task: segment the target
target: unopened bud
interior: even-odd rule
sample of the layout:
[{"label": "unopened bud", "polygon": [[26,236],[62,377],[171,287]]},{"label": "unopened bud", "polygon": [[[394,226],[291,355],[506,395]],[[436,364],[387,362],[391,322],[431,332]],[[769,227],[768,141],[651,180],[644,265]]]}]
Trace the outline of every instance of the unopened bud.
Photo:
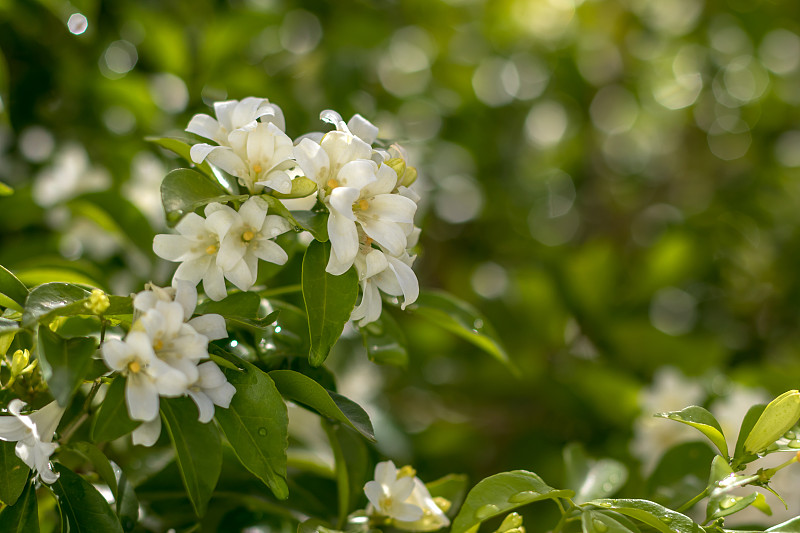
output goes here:
[{"label": "unopened bud", "polygon": [[417,180],[418,174],[416,168],[414,167],[407,166],[405,171],[402,177],[398,182],[398,186],[402,186],[409,187]]},{"label": "unopened bud", "polygon": [[405,477],[412,477],[416,476],[416,470],[412,467],[410,465],[406,465],[399,469],[397,473],[397,479]]},{"label": "unopened bud", "polygon": [[450,509],[452,505],[451,501],[441,496],[433,497],[433,500],[436,505],[442,512],[447,513]]},{"label": "unopened bud", "polygon": [[509,533],[514,530],[521,528],[523,521],[523,519],[521,515],[515,512],[514,512],[507,515],[502,522],[496,531],[496,533]]},{"label": "unopened bud", "polygon": [[12,357],[11,372],[12,376],[16,377],[22,373],[29,362],[30,354],[26,348],[25,350],[18,350],[14,353]]},{"label": "unopened bud", "polygon": [[96,315],[100,315],[106,311],[110,305],[109,297],[101,289],[93,289],[88,301],[84,304],[86,308]]},{"label": "unopened bud", "polygon": [[800,390],[790,390],[780,395],[768,404],[755,424],[746,439],[743,446],[745,453],[754,454],[762,451],[772,444],[791,428],[793,427],[800,417]]},{"label": "unopened bud", "polygon": [[403,175],[406,169],[406,165],[405,161],[401,158],[393,158],[385,161],[384,160],[384,164],[392,168],[396,173],[399,181]]}]

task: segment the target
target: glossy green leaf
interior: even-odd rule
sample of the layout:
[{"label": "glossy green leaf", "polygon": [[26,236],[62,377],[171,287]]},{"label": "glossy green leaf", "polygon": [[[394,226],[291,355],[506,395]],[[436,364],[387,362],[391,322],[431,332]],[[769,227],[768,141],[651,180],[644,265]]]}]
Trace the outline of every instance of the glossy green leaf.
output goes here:
[{"label": "glossy green leaf", "polygon": [[736,469],[741,465],[757,459],[757,456],[753,454],[747,454],[744,449],[744,443],[753,428],[763,412],[766,408],[766,404],[759,404],[751,407],[747,412],[742,421],[736,443],[734,454],[734,461],[732,466]]},{"label": "glossy green leaf", "polygon": [[497,334],[484,316],[472,306],[450,294],[440,291],[421,291],[417,301],[407,308],[412,313],[441,327],[463,338],[481,349],[516,372],[516,369],[502,345]]},{"label": "glossy green leaf", "polygon": [[[29,292],[25,285],[12,273],[0,264],[0,293],[10,299],[17,306],[17,310],[21,310],[25,305]],[[0,305],[4,305],[1,301]]]},{"label": "glossy green leaf", "polygon": [[327,390],[314,380],[298,372],[291,370],[276,370],[268,373],[282,395],[291,400],[314,410],[321,415],[348,425],[370,440],[375,441],[374,431],[368,415],[358,404],[335,392]]},{"label": "glossy green leaf", "polygon": [[198,165],[193,162],[190,155],[191,145],[187,140],[175,137],[145,137],[145,141],[156,144],[178,155],[194,168],[201,172],[210,178],[215,179],[213,171],[207,161]]},{"label": "glossy green leaf", "polygon": [[118,375],[112,381],[100,406],[99,410],[94,417],[91,429],[91,437],[94,442],[105,442],[114,440],[133,431],[141,423],[130,419],[125,401],[125,385],[126,381],[123,376]]},{"label": "glossy green leaf", "polygon": [[[10,345],[13,340],[13,335],[21,329],[19,323],[13,320],[7,319],[0,317],[0,336],[4,336],[2,343],[3,345],[7,344]],[[10,338],[5,337],[7,334]],[[6,351],[8,348],[6,346]]]},{"label": "glossy green leaf", "polygon": [[216,408],[215,417],[243,466],[256,476],[270,488],[277,498],[285,500],[288,496],[288,488],[286,483],[288,436],[288,409],[270,376],[249,363],[242,362],[246,372],[241,372],[225,369],[224,372],[228,380],[237,390],[228,409]]},{"label": "glossy green leaf", "polygon": [[584,511],[581,515],[581,523],[583,533],[632,533],[633,530],[608,514],[598,511],[590,511]]},{"label": "glossy green leaf", "polygon": [[754,492],[746,496],[728,496],[721,499],[710,502],[707,509],[707,520],[712,520],[730,515],[740,511],[754,503],[759,495],[759,493]]},{"label": "glossy green leaf", "polygon": [[[48,323],[56,317],[61,316],[94,315],[87,306],[91,292],[75,284],[59,282],[51,282],[36,287],[31,291],[27,300],[22,320],[22,326],[31,328],[37,323]],[[132,299],[128,297],[108,295],[110,306],[103,314],[104,316],[127,315],[133,312]]]},{"label": "glossy green leaf", "polygon": [[309,361],[314,366],[319,366],[324,362],[333,346],[339,338],[355,306],[358,290],[358,277],[354,268],[339,276],[333,276],[325,271],[331,247],[330,243],[312,241],[305,254],[302,266],[302,289],[308,320],[311,343]]},{"label": "glossy green leaf", "polygon": [[274,190],[271,194],[280,199],[305,198],[317,192],[317,186],[316,182],[304,176],[297,176],[292,181],[291,191],[285,194]]},{"label": "glossy green leaf", "polygon": [[575,495],[574,491],[555,489],[549,486],[535,473],[518,470],[493,475],[482,480],[468,493],[464,503],[452,524],[451,533],[463,533],[479,525],[484,521],[530,503],[549,499],[570,498]]},{"label": "glossy green leaf", "polygon": [[92,356],[96,353],[98,344],[96,339],[89,337],[79,337],[68,339],[63,338],[46,327],[40,327],[38,331],[38,355],[43,377],[56,400],[63,407],[67,407],[72,397],[82,383],[87,373],[91,368]]},{"label": "glossy green leaf", "polygon": [[54,468],[59,477],[51,486],[57,500],[63,521],[68,524],[70,533],[122,533],[122,528],[117,517],[103,496],[90,484],[77,474],[60,464],[55,464]]},{"label": "glossy green leaf", "polygon": [[598,499],[587,503],[603,509],[612,510],[641,522],[663,533],[703,533],[703,529],[689,518],[682,514],[647,500],[631,499]]},{"label": "glossy green leaf", "polygon": [[317,208],[306,211],[290,211],[276,198],[270,195],[262,195],[262,198],[268,203],[270,211],[274,214],[278,214],[288,220],[293,227],[295,231],[309,231],[316,240],[322,242],[328,241],[327,225],[328,215],[324,208]]},{"label": "glossy green leaf", "polygon": [[23,485],[24,491],[14,504],[4,508],[0,514],[0,530],[4,533],[39,533],[40,530],[38,516],[38,508],[35,489],[33,480],[27,486]]},{"label": "glossy green leaf", "polygon": [[369,359],[378,364],[386,364],[405,368],[408,363],[408,355],[405,336],[397,323],[385,310],[378,320],[359,327],[363,342]]},{"label": "glossy green leaf", "polygon": [[589,459],[580,445],[572,444],[564,448],[564,460],[567,476],[567,486],[577,493],[573,499],[578,504],[594,499],[608,497],[618,491],[627,481],[628,470],[621,462],[608,458],[593,460]]},{"label": "glossy green leaf", "polygon": [[219,432],[213,423],[199,423],[197,407],[188,397],[177,398],[161,398],[161,412],[176,453],[176,459],[185,488],[197,516],[203,516],[220,475],[222,463],[222,446]]},{"label": "glossy green leaf", "polygon": [[794,518],[765,530],[765,533],[800,533],[800,517]]},{"label": "glossy green leaf", "polygon": [[16,456],[15,450],[16,442],[0,441],[0,502],[9,505],[14,505],[25,487],[30,471],[29,467]]},{"label": "glossy green leaf", "polygon": [[167,174],[161,185],[162,202],[165,210],[168,225],[173,226],[186,214],[213,202],[243,201],[247,199],[248,195],[231,195],[215,180],[194,170],[188,169],[176,169]]},{"label": "glossy green leaf", "polygon": [[698,406],[690,406],[680,411],[659,413],[654,416],[676,421],[693,427],[705,435],[717,448],[724,457],[728,458],[728,446],[722,430],[716,418],[707,410]]},{"label": "glossy green leaf", "polygon": [[278,310],[264,317],[260,317],[261,298],[256,292],[236,292],[219,301],[208,300],[197,306],[196,315],[212,313],[219,314],[231,323],[259,328],[264,328],[274,323],[278,315]]},{"label": "glossy green leaf", "polygon": [[768,404],[748,434],[743,445],[744,453],[757,454],[771,446],[796,424],[800,416],[800,390],[790,390],[780,395]]}]

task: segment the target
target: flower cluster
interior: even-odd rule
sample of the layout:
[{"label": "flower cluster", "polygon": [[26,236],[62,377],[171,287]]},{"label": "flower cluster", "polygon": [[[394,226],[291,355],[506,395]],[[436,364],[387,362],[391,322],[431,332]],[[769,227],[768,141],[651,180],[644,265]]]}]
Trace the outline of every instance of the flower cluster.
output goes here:
[{"label": "flower cluster", "polygon": [[449,507],[449,502],[433,498],[428,490],[411,467],[406,466],[398,470],[392,461],[386,461],[377,464],[375,468],[375,479],[366,483],[363,488],[370,503],[367,509],[367,514],[382,516],[392,520],[394,526],[400,529],[411,531],[435,531],[451,524],[444,511]]},{"label": "flower cluster", "polygon": [[134,320],[130,331],[124,340],[112,339],[102,343],[103,358],[108,367],[126,377],[126,406],[131,419],[144,422],[133,433],[133,443],[150,446],[156,442],[161,430],[159,411],[160,397],[189,396],[198,406],[200,421],[205,423],[212,419],[215,405],[227,408],[236,391],[213,361],[200,362],[209,358],[208,349],[209,341],[228,337],[224,320],[219,314],[207,314],[192,318],[197,302],[197,290],[190,282],[177,280],[174,288],[162,288],[150,285],[134,297]]},{"label": "flower cluster", "polygon": [[176,227],[177,235],[157,235],[154,244],[155,253],[165,259],[181,263],[174,278],[203,284],[206,294],[216,301],[227,295],[226,279],[242,291],[248,290],[255,284],[259,259],[281,265],[287,260],[286,254],[272,239],[291,228],[289,223],[278,215],[267,215],[267,203],[257,195],[275,192],[286,194],[292,191],[292,177],[303,176],[317,184],[317,199],[329,212],[327,227],[332,249],[326,271],[339,276],[354,266],[358,274],[363,297],[350,317],[362,325],[377,320],[382,310],[380,293],[403,298],[402,307],[415,301],[419,292],[418,281],[411,267],[415,258],[411,251],[420,233],[413,220],[420,197],[409,188],[417,176],[416,170],[406,164],[406,155],[400,147],[394,145],[388,149],[373,147],[379,129],[358,114],[346,124],[338,113],[328,110],[321,112],[321,119],[336,126],[333,131],[304,134],[294,142],[286,135],[284,116],[280,108],[266,99],[250,97],[214,104],[216,118],[201,113],[193,117],[186,130],[214,142],[194,144],[190,152],[194,163],[207,162],[237,179],[251,197],[238,210],[216,203],[207,205],[204,217],[190,212]]},{"label": "flower cluster", "polygon": [[54,434],[65,410],[55,402],[50,403],[39,410],[28,415],[21,414],[24,403],[18,399],[13,399],[7,407],[12,416],[0,417],[0,440],[12,442],[16,442],[15,453],[27,466],[34,470],[43,482],[50,484],[55,482],[58,478],[58,474],[54,472],[49,461],[50,457],[57,448],[57,444],[52,442]]}]

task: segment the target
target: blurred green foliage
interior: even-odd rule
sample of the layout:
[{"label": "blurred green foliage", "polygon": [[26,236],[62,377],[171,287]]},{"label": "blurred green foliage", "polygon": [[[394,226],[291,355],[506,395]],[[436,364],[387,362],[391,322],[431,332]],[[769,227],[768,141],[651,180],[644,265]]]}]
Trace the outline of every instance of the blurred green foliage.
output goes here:
[{"label": "blurred green foliage", "polygon": [[[154,233],[166,231],[159,216],[158,185],[166,170],[184,164],[143,139],[148,135],[180,135],[191,117],[219,99],[263,96],[283,107],[289,136],[321,128],[317,114],[327,108],[363,115],[381,127],[380,137],[402,139],[420,171],[422,251],[416,266],[423,287],[446,289],[477,306],[494,325],[521,373],[519,379],[471,345],[418,318],[394,312],[410,342],[408,370],[369,366],[359,339],[342,340],[331,359],[351,397],[370,406],[381,452],[413,463],[428,479],[463,471],[474,481],[499,471],[525,467],[552,481],[561,478],[560,451],[567,442],[582,441],[591,452],[636,464],[628,450],[640,392],[657,369],[668,364],[705,380],[716,395],[720,375],[776,393],[796,387],[800,374],[800,333],[798,328],[800,225],[800,4],[783,0],[447,0],[417,0],[332,2],[276,0],[187,1],[0,0],[0,180],[15,192],[0,198],[0,262],[29,284],[52,280],[90,282],[122,295],[140,289],[144,281],[168,282],[172,266],[156,262],[149,246]],[[633,474],[628,490],[645,487],[640,475]]]}]

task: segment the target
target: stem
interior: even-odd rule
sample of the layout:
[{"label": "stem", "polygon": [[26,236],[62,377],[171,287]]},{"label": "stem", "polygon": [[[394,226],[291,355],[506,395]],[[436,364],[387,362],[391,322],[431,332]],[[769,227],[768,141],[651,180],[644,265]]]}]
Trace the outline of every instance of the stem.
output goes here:
[{"label": "stem", "polygon": [[84,402],[83,406],[81,410],[83,413],[69,427],[65,429],[62,436],[59,440],[63,443],[67,443],[75,432],[89,416],[89,410],[91,406],[91,403],[102,383],[99,377],[94,383]]},{"label": "stem", "polygon": [[568,516],[570,512],[578,507],[574,503],[571,499],[568,499],[568,503],[570,504],[569,508],[565,508],[563,504],[559,498],[554,498],[554,500],[562,514],[561,518],[555,527],[552,531],[552,533],[556,533],[560,532],[569,520]]},{"label": "stem", "polygon": [[689,509],[698,502],[708,495],[708,487],[701,492],[701,493],[697,495],[693,498],[679,507],[676,511],[681,513]]}]

